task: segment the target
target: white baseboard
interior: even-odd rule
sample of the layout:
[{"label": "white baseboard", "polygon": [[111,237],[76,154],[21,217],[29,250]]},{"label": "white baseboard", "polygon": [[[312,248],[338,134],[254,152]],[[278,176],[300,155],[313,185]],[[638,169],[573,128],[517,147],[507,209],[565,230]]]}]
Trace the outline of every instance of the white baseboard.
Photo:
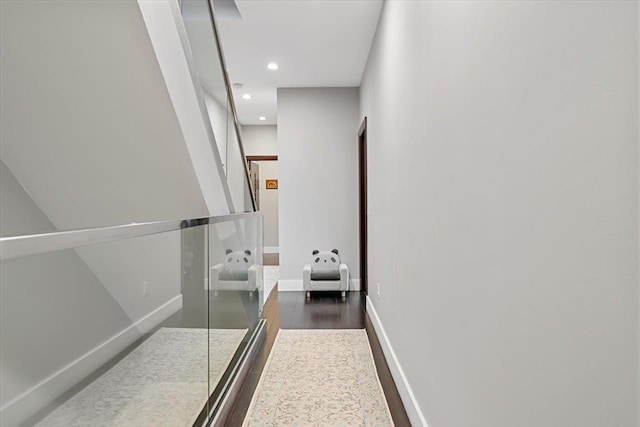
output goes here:
[{"label": "white baseboard", "polygon": [[263,249],[263,253],[265,254],[269,253],[267,254],[279,253],[279,247],[264,247]]},{"label": "white baseboard", "polygon": [[[280,279],[278,283],[278,291],[284,291],[282,292],[293,291],[304,291],[304,286],[302,280],[284,280]],[[360,279],[350,279],[350,283],[349,288],[350,291],[360,291],[361,282]]]},{"label": "white baseboard", "polygon": [[377,336],[379,340],[389,368],[410,421],[413,426],[417,426],[428,427],[427,422],[418,404],[408,380],[403,370],[391,345],[387,335],[369,296],[366,296],[366,310],[370,318]]},{"label": "white baseboard", "polygon": [[149,332],[169,317],[178,311],[183,307],[183,295],[178,295],[146,316],[136,322],[132,327],[137,328],[141,334],[145,334]]},{"label": "white baseboard", "polygon": [[141,335],[147,333],[167,318],[182,308],[183,302],[183,295],[179,295],[98,346],[81,356],[20,395],[5,404],[0,410],[0,425],[9,427],[19,425],[38,412],[42,410],[55,401],[55,399],[77,384],[141,337]]},{"label": "white baseboard", "polygon": [[278,282],[278,292],[297,291],[304,291],[303,281],[301,280],[284,280],[280,279]]}]

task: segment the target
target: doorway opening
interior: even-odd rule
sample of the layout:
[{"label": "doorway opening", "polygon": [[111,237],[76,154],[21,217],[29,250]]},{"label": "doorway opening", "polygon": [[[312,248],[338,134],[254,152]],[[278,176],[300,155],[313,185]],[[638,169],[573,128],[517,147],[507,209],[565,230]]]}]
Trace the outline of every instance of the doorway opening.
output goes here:
[{"label": "doorway opening", "polygon": [[359,213],[360,247],[360,276],[361,290],[368,296],[368,211],[367,166],[367,117],[365,117],[358,132],[359,180]]},{"label": "doorway opening", "polygon": [[278,191],[278,155],[265,155],[263,156],[246,156],[252,186],[254,190],[255,204],[257,210],[263,212],[264,218],[264,265],[279,265],[279,232]]}]

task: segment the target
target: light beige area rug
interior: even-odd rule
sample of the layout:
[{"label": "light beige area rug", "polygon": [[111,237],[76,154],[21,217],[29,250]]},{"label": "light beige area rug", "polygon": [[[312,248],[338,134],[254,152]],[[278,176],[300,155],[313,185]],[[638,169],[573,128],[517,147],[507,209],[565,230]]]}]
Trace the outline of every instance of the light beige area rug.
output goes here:
[{"label": "light beige area rug", "polygon": [[243,426],[260,427],[283,426],[329,426],[333,427],[350,426],[387,427],[393,423],[375,367],[373,358],[365,329],[350,330],[280,330],[278,334],[244,421]]},{"label": "light beige area rug", "polygon": [[[128,426],[192,426],[200,412],[205,406],[209,393],[220,380],[246,333],[247,329],[210,329],[162,328],[154,334],[112,368],[40,422],[39,426],[117,427]],[[206,378],[209,370],[210,386]]]}]

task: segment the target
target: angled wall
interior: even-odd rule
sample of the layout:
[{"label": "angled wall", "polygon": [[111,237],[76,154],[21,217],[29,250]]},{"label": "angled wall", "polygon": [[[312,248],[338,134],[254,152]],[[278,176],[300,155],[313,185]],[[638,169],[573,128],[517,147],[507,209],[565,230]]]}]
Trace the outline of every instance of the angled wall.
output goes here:
[{"label": "angled wall", "polygon": [[137,4],[133,1],[54,2],[2,2],[2,122],[0,155],[5,163],[53,223],[60,229],[89,227],[155,220],[205,216],[207,210],[175,112]]}]

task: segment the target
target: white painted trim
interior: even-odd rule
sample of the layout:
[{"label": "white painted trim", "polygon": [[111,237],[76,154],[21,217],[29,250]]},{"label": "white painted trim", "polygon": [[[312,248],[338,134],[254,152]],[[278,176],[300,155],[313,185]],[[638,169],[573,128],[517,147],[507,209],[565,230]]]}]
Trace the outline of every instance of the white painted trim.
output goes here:
[{"label": "white painted trim", "polygon": [[303,280],[284,280],[280,279],[278,282],[278,292],[297,291],[304,291]]},{"label": "white painted trim", "polygon": [[263,253],[267,254],[279,253],[279,247],[264,247],[263,249]]},{"label": "white painted trim", "polygon": [[137,328],[140,333],[144,334],[148,333],[157,326],[169,317],[178,311],[183,307],[183,295],[178,295],[166,303],[139,320],[133,325],[131,327]]},{"label": "white painted trim", "polygon": [[366,296],[366,310],[370,318],[377,336],[379,340],[389,368],[410,421],[413,426],[419,426],[428,427],[428,424],[421,410],[406,376],[393,349],[379,317],[369,296]]},{"label": "white painted trim", "polygon": [[280,283],[279,279],[274,286],[271,289],[269,293],[269,294],[264,297],[264,301],[266,304],[266,302],[271,295],[272,294],[275,292],[273,291],[277,292],[279,287],[279,281]]},{"label": "white painted trim", "polygon": [[21,424],[29,418],[49,405],[57,398],[132,344],[144,334],[149,332],[167,318],[182,308],[183,304],[183,295],[178,295],[147,315],[101,344],[78,358],[10,401],[0,408],[0,426],[13,426]]},{"label": "white painted trim", "polygon": [[[292,291],[304,291],[304,286],[302,280],[284,280],[280,279],[278,282],[278,290],[283,292]],[[360,291],[361,282],[360,279],[350,279],[349,291]]]}]

